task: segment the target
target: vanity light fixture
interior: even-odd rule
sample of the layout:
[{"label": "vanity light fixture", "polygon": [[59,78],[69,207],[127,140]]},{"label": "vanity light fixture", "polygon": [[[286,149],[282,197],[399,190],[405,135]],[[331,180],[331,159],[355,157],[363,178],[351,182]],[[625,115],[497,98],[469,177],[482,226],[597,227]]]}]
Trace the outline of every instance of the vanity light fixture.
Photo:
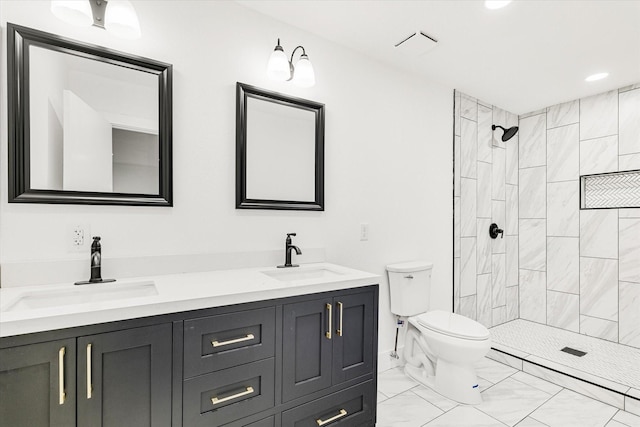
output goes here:
[{"label": "vanity light fixture", "polygon": [[121,38],[132,39],[140,38],[141,32],[137,15],[131,2],[126,0],[51,0],[51,11],[56,17],[69,24],[88,27],[92,25],[105,29],[109,33]]},{"label": "vanity light fixture", "polygon": [[[267,67],[267,74],[270,79],[278,81],[291,81],[298,86],[303,87],[311,87],[315,85],[315,74],[311,63],[303,46],[297,46],[292,53],[290,61],[287,57],[280,43],[280,39],[278,39],[277,45],[271,55]],[[294,55],[298,49],[303,50],[294,68],[293,61]]]}]

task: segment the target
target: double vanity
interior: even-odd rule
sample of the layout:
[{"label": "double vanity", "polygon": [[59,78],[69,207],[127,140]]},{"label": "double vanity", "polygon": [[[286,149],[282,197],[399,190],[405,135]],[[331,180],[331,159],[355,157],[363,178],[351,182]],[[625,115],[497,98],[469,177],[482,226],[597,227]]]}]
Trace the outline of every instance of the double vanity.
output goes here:
[{"label": "double vanity", "polygon": [[328,263],[318,263],[293,269],[259,268],[167,275],[83,286],[62,285],[0,289],[0,425],[5,426],[216,426],[371,426],[375,425],[378,297],[378,276]]}]

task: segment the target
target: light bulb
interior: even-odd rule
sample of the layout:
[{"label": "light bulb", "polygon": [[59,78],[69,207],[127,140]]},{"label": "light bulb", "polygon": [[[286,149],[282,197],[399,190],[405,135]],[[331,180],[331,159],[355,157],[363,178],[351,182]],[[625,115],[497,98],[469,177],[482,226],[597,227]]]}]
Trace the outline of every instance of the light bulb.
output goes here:
[{"label": "light bulb", "polygon": [[105,12],[104,25],[105,29],[110,33],[122,38],[131,39],[135,39],[140,38],[141,32],[139,22],[134,8],[130,1],[126,0],[108,0]]},{"label": "light bulb", "polygon": [[281,81],[285,81],[291,79],[291,72],[289,62],[282,48],[278,43],[278,44],[270,56],[269,61],[267,67],[267,73],[268,77],[272,80]]},{"label": "light bulb", "polygon": [[609,73],[605,72],[601,72],[603,73],[598,73],[591,75],[584,79],[586,80],[584,81],[591,82],[603,79],[607,77],[608,77]]},{"label": "light bulb", "polygon": [[293,83],[301,87],[311,87],[315,85],[315,74],[311,63],[308,58],[307,54],[303,54],[298,62],[296,63],[294,73],[293,79]]},{"label": "light bulb", "polygon": [[51,12],[58,18],[67,23],[74,25],[88,27],[94,24],[93,16],[90,4],[88,0],[51,0]]}]

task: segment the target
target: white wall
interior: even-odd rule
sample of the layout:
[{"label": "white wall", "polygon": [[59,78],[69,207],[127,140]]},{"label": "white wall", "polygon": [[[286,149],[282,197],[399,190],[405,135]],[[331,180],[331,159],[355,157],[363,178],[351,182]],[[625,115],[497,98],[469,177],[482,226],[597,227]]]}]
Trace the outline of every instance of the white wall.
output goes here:
[{"label": "white wall", "polygon": [[[394,328],[388,297],[384,264],[423,257],[435,263],[433,307],[452,309],[452,166],[453,90],[400,72],[323,39],[254,12],[233,2],[135,1],[144,37],[136,41],[119,40],[96,28],[82,29],[65,25],[50,14],[48,1],[1,1],[0,12],[4,41],[7,21],[174,64],[173,110],[174,114],[174,208],[7,204],[6,174],[2,176],[0,212],[0,265],[14,262],[88,259],[88,254],[68,253],[67,228],[74,222],[90,223],[92,235],[101,235],[106,263],[109,257],[125,257],[281,249],[286,232],[298,232],[295,242],[301,249],[325,247],[328,261],[381,274],[380,350],[392,349]],[[284,212],[235,210],[235,83],[239,81],[326,104],[325,212]],[[286,51],[303,44],[316,70],[317,85],[309,90],[267,80],[265,66],[279,36]],[[7,133],[2,131],[0,170],[6,171]],[[364,242],[359,241],[359,223],[369,223],[370,239]],[[6,52],[3,48],[1,89],[6,87]],[[2,129],[6,129],[6,93],[2,91]]]}]

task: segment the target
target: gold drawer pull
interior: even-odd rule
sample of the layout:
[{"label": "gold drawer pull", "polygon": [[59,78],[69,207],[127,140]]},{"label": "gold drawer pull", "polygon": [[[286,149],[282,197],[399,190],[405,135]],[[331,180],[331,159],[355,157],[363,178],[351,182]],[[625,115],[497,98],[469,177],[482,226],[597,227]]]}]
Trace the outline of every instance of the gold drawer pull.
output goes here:
[{"label": "gold drawer pull", "polygon": [[65,347],[61,347],[59,350],[59,405],[63,405],[65,403],[66,395],[65,391],[64,374],[64,361],[66,349]]},{"label": "gold drawer pull", "polygon": [[338,302],[339,312],[339,325],[337,331],[335,332],[338,334],[336,335],[341,337],[343,334],[343,304],[342,302]]},{"label": "gold drawer pull", "polygon": [[322,426],[329,423],[341,418],[347,415],[347,411],[345,409],[341,409],[339,413],[335,416],[325,420],[319,419],[316,420],[318,426]]},{"label": "gold drawer pull", "polygon": [[211,343],[213,347],[217,347],[227,345],[234,344],[240,342],[251,340],[255,338],[253,334],[248,334],[244,337],[239,338],[221,342],[217,341],[212,341]]},{"label": "gold drawer pull", "polygon": [[253,393],[254,391],[253,387],[249,386],[247,386],[245,391],[240,392],[236,394],[223,398],[220,399],[217,397],[210,398],[213,405],[218,404],[233,399]]},{"label": "gold drawer pull", "polygon": [[331,339],[332,337],[332,305],[328,303],[326,303],[326,308],[328,312],[328,329],[326,333],[325,334],[326,338]]}]

